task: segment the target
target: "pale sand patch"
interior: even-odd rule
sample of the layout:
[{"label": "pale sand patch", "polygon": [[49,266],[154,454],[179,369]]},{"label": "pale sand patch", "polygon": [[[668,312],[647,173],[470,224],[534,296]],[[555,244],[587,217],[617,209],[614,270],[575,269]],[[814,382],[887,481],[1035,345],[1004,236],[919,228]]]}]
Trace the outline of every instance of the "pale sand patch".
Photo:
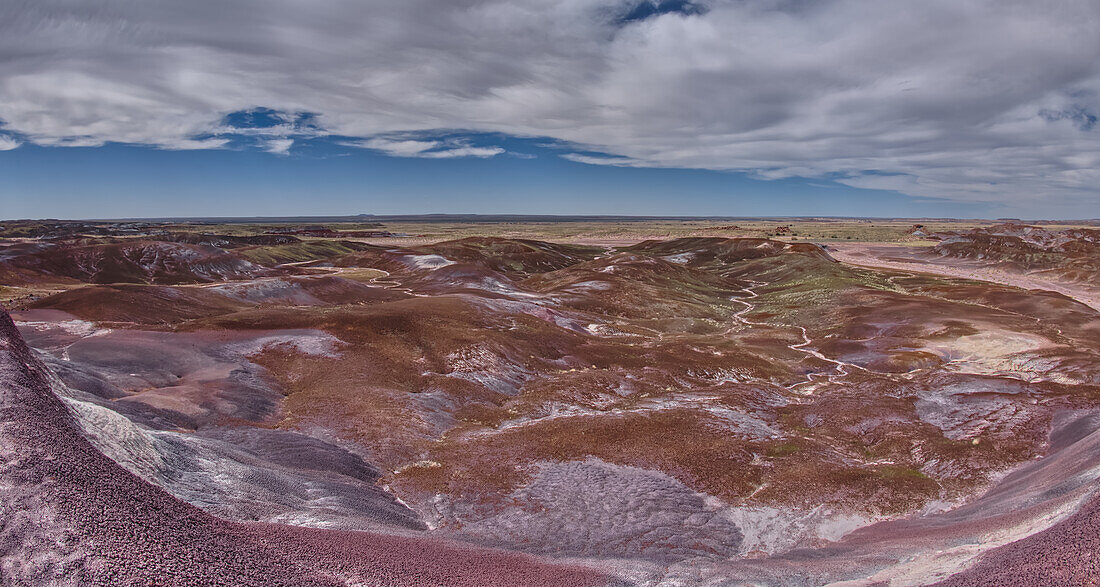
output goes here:
[{"label": "pale sand patch", "polygon": [[[922,259],[913,255],[913,247],[900,247],[892,243],[828,243],[829,251],[835,259],[843,263],[872,268],[881,268],[990,282],[1026,289],[1035,289],[1051,291],[1064,295],[1100,311],[1100,292],[1082,285],[1069,284],[1055,280],[1041,273],[1025,274],[1006,271],[995,267],[984,267],[971,264],[954,265]],[[886,259],[882,255],[894,255],[905,257],[905,261]]]}]

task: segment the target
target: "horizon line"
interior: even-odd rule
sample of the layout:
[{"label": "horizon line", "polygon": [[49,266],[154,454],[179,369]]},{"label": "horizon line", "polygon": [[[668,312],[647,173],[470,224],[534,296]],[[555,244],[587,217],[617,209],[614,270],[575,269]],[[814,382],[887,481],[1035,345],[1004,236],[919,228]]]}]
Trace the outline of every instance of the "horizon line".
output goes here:
[{"label": "horizon line", "polygon": [[424,213],[420,214],[367,214],[276,216],[181,216],[102,218],[22,218],[0,219],[0,222],[146,222],[173,223],[273,223],[320,222],[350,222],[372,220],[396,222],[409,221],[445,222],[449,221],[470,220],[483,222],[532,221],[565,222],[604,221],[642,222],[647,221],[773,220],[869,220],[960,221],[1019,222],[1036,224],[1066,222],[1093,223],[1100,222],[1100,218],[1064,218],[1028,219],[1013,217],[990,218],[946,216],[842,216],[814,215],[800,216],[766,215],[730,216],[718,215],[625,215],[603,214],[500,214],[462,213]]}]

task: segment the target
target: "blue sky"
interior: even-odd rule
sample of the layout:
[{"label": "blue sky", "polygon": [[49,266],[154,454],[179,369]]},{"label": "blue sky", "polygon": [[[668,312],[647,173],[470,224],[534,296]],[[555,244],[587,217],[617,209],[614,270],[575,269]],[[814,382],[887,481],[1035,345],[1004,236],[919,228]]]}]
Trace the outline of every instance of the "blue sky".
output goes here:
[{"label": "blue sky", "polygon": [[0,218],[27,217],[482,212],[581,214],[919,216],[1054,218],[1096,218],[1100,209],[1100,5],[1096,0],[899,0],[890,3],[861,0],[400,0],[258,0],[162,2],[38,0],[0,3]]},{"label": "blue sky", "polygon": [[750,216],[755,215],[949,216],[976,217],[990,210],[982,205],[913,197],[887,191],[857,189],[825,179],[754,180],[741,173],[686,169],[637,168],[577,163],[560,156],[575,151],[546,140],[508,138],[497,135],[462,135],[463,143],[498,146],[506,151],[491,157],[422,158],[393,156],[365,148],[344,146],[345,139],[320,138],[297,141],[287,154],[274,154],[248,143],[215,150],[165,150],[141,146],[47,147],[28,145],[0,153],[0,200],[3,218],[110,218],[186,216],[249,216],[432,213],[479,213]]}]

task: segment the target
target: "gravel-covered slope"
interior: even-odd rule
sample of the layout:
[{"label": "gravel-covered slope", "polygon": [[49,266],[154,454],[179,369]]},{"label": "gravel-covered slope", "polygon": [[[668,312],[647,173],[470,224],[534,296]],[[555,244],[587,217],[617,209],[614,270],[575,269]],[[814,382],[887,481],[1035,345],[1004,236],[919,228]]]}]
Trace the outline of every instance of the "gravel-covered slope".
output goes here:
[{"label": "gravel-covered slope", "polygon": [[1011,586],[1030,586],[1035,585],[1064,586],[1095,585],[1100,583],[1100,498],[1095,498],[1071,517],[1044,531],[1007,545],[989,553],[970,569],[943,582],[942,587],[970,587],[990,585]]}]

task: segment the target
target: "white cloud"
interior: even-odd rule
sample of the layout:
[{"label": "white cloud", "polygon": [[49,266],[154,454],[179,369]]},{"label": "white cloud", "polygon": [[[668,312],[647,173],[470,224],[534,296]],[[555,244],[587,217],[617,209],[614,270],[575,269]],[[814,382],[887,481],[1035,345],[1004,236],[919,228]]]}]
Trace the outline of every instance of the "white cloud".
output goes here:
[{"label": "white cloud", "polygon": [[498,147],[459,147],[455,148],[435,151],[424,152],[418,156],[428,158],[457,158],[464,157],[489,158],[504,153],[505,149]]},{"label": "white cloud", "polygon": [[217,149],[223,147],[231,141],[225,138],[217,138],[195,139],[182,138],[173,140],[167,139],[156,146],[162,149],[169,150],[194,150]]},{"label": "white cloud", "polygon": [[0,135],[0,151],[4,151],[13,150],[19,147],[22,143],[18,140],[12,137],[5,135]]},{"label": "white cloud", "polygon": [[351,146],[355,146],[365,148],[382,152],[392,156],[405,157],[414,157],[419,156],[424,152],[439,146],[439,141],[403,140],[399,140],[380,138],[374,138],[362,141],[345,143]]},{"label": "white cloud", "polygon": [[1083,209],[1098,208],[1100,129],[1100,4],[1094,0],[899,0],[891,3],[854,0],[710,0],[701,15],[667,14],[624,25],[616,20],[636,3],[628,0],[382,0],[365,4],[348,0],[242,0],[232,3],[197,0],[186,4],[106,0],[91,8],[61,0],[5,3],[0,8],[0,122],[32,143],[93,145],[113,141],[177,148],[209,148],[213,143],[195,138],[218,136],[225,113],[261,106],[289,112],[315,112],[320,131],[286,126],[252,131],[267,146],[313,132],[363,138],[359,145],[402,157],[491,156],[493,148],[425,141],[423,131],[455,129],[557,139],[612,158],[583,162],[749,171],[762,178],[841,176],[851,185],[889,187],[918,195],[977,201],[1020,203],[1057,201]]},{"label": "white cloud", "polygon": [[365,140],[344,142],[345,145],[375,150],[396,157],[440,158],[458,158],[465,157],[488,158],[504,153],[505,149],[498,147],[474,147],[463,141],[451,140],[446,141],[386,138],[376,137]]},{"label": "white cloud", "polygon": [[274,138],[264,141],[264,150],[270,153],[284,155],[288,154],[291,147],[294,143],[294,139],[288,138]]},{"label": "white cloud", "polygon": [[575,153],[568,153],[560,155],[563,159],[579,163],[594,165],[617,166],[629,167],[632,166],[643,166],[641,162],[629,158],[623,157],[594,156]]}]

